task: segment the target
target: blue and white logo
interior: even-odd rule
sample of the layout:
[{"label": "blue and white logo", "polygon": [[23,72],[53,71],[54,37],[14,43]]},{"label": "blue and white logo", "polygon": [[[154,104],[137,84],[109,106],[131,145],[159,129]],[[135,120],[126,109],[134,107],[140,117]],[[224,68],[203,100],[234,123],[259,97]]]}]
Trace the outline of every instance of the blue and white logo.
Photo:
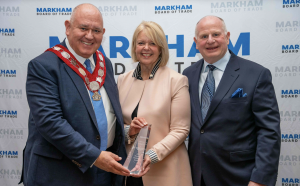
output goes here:
[{"label": "blue and white logo", "polygon": [[15,110],[0,110],[0,118],[17,118],[17,111]]},{"label": "blue and white logo", "polygon": [[[130,44],[128,38],[121,36],[109,36],[109,52],[104,50],[101,45],[98,50],[102,52],[105,57],[107,52],[110,54],[109,58],[117,58],[118,55],[124,58],[131,58],[128,51]],[[176,57],[190,57],[194,58],[200,52],[196,48],[195,42],[192,43],[188,50],[184,50],[184,35],[180,35],[170,36],[171,37],[176,38],[175,42],[170,42],[168,34],[166,36],[169,50],[176,50]],[[241,56],[246,56],[250,55],[250,32],[246,32],[244,33],[240,33],[239,37],[235,43],[230,40],[228,47],[231,51],[237,55],[241,51]],[[121,63],[115,63],[115,75],[119,75],[126,71],[125,66]],[[49,46],[50,48],[60,43],[59,37],[55,36],[49,36]],[[181,73],[180,66],[185,62],[175,62],[175,65],[178,65],[178,72]],[[118,66],[123,68],[121,70],[118,69]]]},{"label": "blue and white logo", "polygon": [[16,73],[17,75],[16,70],[10,70],[0,69],[0,77],[16,77]]},{"label": "blue and white logo", "polygon": [[18,151],[14,151],[0,150],[0,158],[18,158]]},{"label": "blue and white logo", "polygon": [[13,28],[0,28],[0,34],[3,36],[15,36],[15,29]]},{"label": "blue and white logo", "polygon": [[296,45],[282,45],[282,53],[298,53],[299,51],[299,44],[294,44]]},{"label": "blue and white logo", "polygon": [[281,90],[281,98],[298,98],[300,93],[300,89],[288,89],[284,90]]},{"label": "blue and white logo", "polygon": [[283,133],[282,135],[281,133],[281,141],[284,142],[298,142],[300,139],[300,134],[287,134]]},{"label": "blue and white logo", "polygon": [[192,13],[192,9],[193,9],[192,5],[166,5],[164,6],[155,6],[155,14],[168,14],[172,13],[171,14],[175,13],[179,14],[184,13]]},{"label": "blue and white logo", "polygon": [[37,15],[71,15],[72,11],[72,8],[36,8],[36,11]]},{"label": "blue and white logo", "polygon": [[300,0],[283,0],[283,8],[290,8],[299,7],[300,3]]},{"label": "blue and white logo", "polygon": [[281,182],[282,180],[282,186],[300,186],[300,178],[282,178]]}]

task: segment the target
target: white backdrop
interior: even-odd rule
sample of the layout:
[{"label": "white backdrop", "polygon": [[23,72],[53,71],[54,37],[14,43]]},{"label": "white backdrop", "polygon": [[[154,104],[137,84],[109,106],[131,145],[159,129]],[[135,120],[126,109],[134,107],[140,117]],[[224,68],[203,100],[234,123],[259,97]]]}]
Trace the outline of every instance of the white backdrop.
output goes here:
[{"label": "white backdrop", "polygon": [[[196,0],[177,1],[157,0],[150,1],[142,0],[134,1],[114,0],[106,1],[98,0],[96,1],[87,1],[98,7],[103,15],[106,31],[102,45],[105,55],[110,58],[113,63],[115,71],[115,79],[122,72],[132,70],[134,66],[130,57],[130,45],[133,33],[142,20],[154,21],[161,25],[168,39],[170,58],[168,66],[177,71],[181,72],[192,63],[201,59],[201,55],[196,51],[193,40],[195,25],[200,18],[206,15],[216,15],[221,17],[225,20],[228,31],[232,32],[229,48],[242,57],[256,62],[270,69],[273,76],[273,81],[280,110],[281,121],[282,143],[278,177],[276,185],[300,186],[300,85],[299,81],[300,77],[299,49],[300,41],[300,0],[222,0],[218,1]],[[48,48],[62,41],[65,37],[64,21],[70,17],[70,13],[75,6],[84,2],[75,0],[71,1],[0,0],[0,186],[16,186],[21,176],[22,160],[22,151],[25,145],[28,134],[27,123],[29,111],[25,87],[27,71],[27,65],[30,60],[44,52]]]}]

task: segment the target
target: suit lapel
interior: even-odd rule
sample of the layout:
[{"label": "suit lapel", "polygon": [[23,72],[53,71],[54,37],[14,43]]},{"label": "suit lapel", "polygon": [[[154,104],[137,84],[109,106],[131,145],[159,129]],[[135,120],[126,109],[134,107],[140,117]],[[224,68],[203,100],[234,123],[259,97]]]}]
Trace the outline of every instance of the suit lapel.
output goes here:
[{"label": "suit lapel", "polygon": [[[117,122],[116,123],[116,136],[119,136],[120,134],[124,134],[122,115],[121,107],[119,105],[119,98],[118,91],[113,74],[112,72],[111,74],[112,68],[112,66],[107,63],[106,64],[106,71],[107,71],[105,80],[104,85],[103,85],[106,91],[112,106],[116,117]],[[106,57],[105,60],[108,60]]]},{"label": "suit lapel", "polygon": [[[89,96],[88,91],[85,85],[85,84],[79,75],[75,72],[68,66],[64,63],[64,68],[65,66],[66,71],[72,80],[81,96],[82,99],[86,107],[88,112],[91,117],[94,124],[97,129],[98,127],[97,122],[94,110],[90,99],[90,94]],[[61,44],[62,45],[67,48],[67,47],[64,40]],[[95,58],[95,53],[94,55],[94,60]]]},{"label": "suit lapel", "polygon": [[112,67],[109,63],[108,65],[108,58],[105,58],[106,66],[106,76],[104,85],[103,85],[106,91],[112,106],[115,114],[118,121],[118,123],[123,124],[122,117],[122,112],[119,105],[118,89],[117,88],[113,74],[113,73],[110,72],[113,71]]},{"label": "suit lapel", "polygon": [[96,118],[95,113],[93,109],[92,104],[90,100],[90,96],[89,95],[86,87],[83,81],[80,76],[73,71],[70,67],[65,64],[64,65],[64,66],[66,70],[76,87],[81,96],[82,99],[93,121],[95,126],[98,128]]},{"label": "suit lapel", "polygon": [[227,65],[225,70],[218,87],[215,94],[213,98],[205,119],[204,124],[222,100],[229,90],[239,75],[239,66],[236,55],[231,52],[231,57]]},{"label": "suit lapel", "polygon": [[103,85],[106,91],[111,103],[116,115],[119,113],[118,107],[114,106],[116,105],[115,102],[116,101],[118,100],[116,87],[113,77],[112,77],[108,75],[110,73],[107,73],[105,80],[105,81],[104,85]]},{"label": "suit lapel", "polygon": [[192,75],[191,79],[195,81],[192,81],[191,84],[191,89],[192,99],[190,100],[195,100],[191,102],[194,106],[196,113],[197,116],[201,127],[203,123],[202,121],[202,117],[200,105],[199,92],[199,84],[200,76],[202,68],[204,61],[202,58],[201,60],[196,63],[198,63],[196,67],[195,66],[193,73],[192,71]]}]

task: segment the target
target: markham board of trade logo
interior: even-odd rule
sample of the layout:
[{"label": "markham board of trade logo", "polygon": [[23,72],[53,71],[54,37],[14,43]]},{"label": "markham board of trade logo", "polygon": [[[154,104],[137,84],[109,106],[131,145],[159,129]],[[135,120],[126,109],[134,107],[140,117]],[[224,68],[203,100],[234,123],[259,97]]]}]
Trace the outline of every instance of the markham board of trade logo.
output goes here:
[{"label": "markham board of trade logo", "polygon": [[211,2],[211,13],[223,13],[240,12],[245,12],[262,11],[263,9],[263,0],[250,0],[246,1],[223,1]]},{"label": "markham board of trade logo", "polygon": [[11,179],[20,180],[22,171],[18,169],[5,169],[1,168],[0,171],[0,179]]},{"label": "markham board of trade logo", "polygon": [[300,111],[294,111],[296,110],[292,111],[282,110],[280,112],[280,121],[283,122],[287,122],[300,121]]},{"label": "markham board of trade logo", "polygon": [[13,28],[0,28],[0,35],[5,36],[15,36],[15,29]]},{"label": "markham board of trade logo", "polygon": [[300,66],[276,66],[274,67],[275,69],[275,74],[274,74],[276,78],[291,77],[293,77],[300,76]]},{"label": "markham board of trade logo", "polygon": [[284,54],[291,53],[298,53],[299,51],[299,44],[294,44],[296,45],[282,45],[282,53],[286,53]]},{"label": "markham board of trade logo", "polygon": [[294,178],[284,177],[286,178],[282,178],[281,183],[282,181],[282,186],[300,186],[300,178]]},{"label": "markham board of trade logo", "polygon": [[281,135],[281,142],[299,142],[300,138],[300,134],[288,134],[284,133],[282,134]]},{"label": "markham board of trade logo", "polygon": [[0,69],[0,77],[4,77],[7,78],[12,77],[16,77],[16,70],[10,70]]},{"label": "markham board of trade logo", "polygon": [[192,13],[192,5],[166,5],[164,6],[155,6],[155,14],[170,14],[179,13],[177,14],[186,13]]},{"label": "markham board of trade logo", "polygon": [[72,11],[72,8],[36,8],[36,11],[37,15],[44,15],[48,16],[53,15],[71,15]]},{"label": "markham board of trade logo", "polygon": [[22,99],[22,89],[4,89],[0,88],[0,98],[9,99]]},{"label": "markham board of trade logo", "polygon": [[19,16],[19,11],[20,13],[19,6],[1,6],[0,4],[0,15],[3,16]]},{"label": "markham board of trade logo", "polygon": [[14,139],[16,140],[23,139],[24,135],[24,130],[22,129],[0,129],[0,139],[5,139],[14,140]]},{"label": "markham board of trade logo", "polygon": [[299,98],[300,90],[300,89],[288,89],[284,90],[281,90],[281,98]]},{"label": "markham board of trade logo", "polygon": [[102,15],[103,16],[136,16],[137,14],[137,5],[133,5],[123,6],[119,5],[121,6],[99,6],[98,8]]},{"label": "markham board of trade logo", "polygon": [[12,151],[0,150],[0,158],[18,158],[18,151]]},{"label": "markham board of trade logo", "polygon": [[283,8],[294,8],[297,7],[295,8],[299,7],[300,3],[300,0],[283,0]]},{"label": "markham board of trade logo", "polygon": [[286,154],[284,155],[280,155],[279,164],[281,166],[299,166],[300,164],[300,155],[294,155],[296,154],[290,155],[291,154]]},{"label": "markham board of trade logo", "polygon": [[0,110],[0,119],[3,118],[17,118],[17,111],[15,110]]},{"label": "markham board of trade logo", "polygon": [[0,48],[0,57],[5,58],[21,58],[21,48]]},{"label": "markham board of trade logo", "polygon": [[278,32],[297,32],[299,28],[298,28],[300,25],[300,21],[292,20],[294,21],[277,21],[275,25],[276,25],[276,27],[275,31]]}]

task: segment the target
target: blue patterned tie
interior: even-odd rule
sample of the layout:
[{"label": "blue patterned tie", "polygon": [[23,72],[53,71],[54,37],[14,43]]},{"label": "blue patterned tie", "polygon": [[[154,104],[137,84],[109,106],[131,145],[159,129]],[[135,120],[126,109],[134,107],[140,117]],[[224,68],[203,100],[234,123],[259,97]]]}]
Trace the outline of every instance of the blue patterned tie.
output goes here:
[{"label": "blue patterned tie", "polygon": [[206,116],[211,102],[215,91],[215,79],[214,81],[213,71],[216,67],[212,65],[208,65],[206,66],[210,69],[209,70],[206,80],[202,89],[201,104],[201,108],[202,118],[203,122]]},{"label": "blue patterned tie", "polygon": [[[93,96],[94,93],[93,92],[89,90],[90,95],[94,109],[94,110],[96,117],[99,131],[101,138],[101,143],[100,150],[105,151],[107,148],[107,120],[103,103],[102,98],[98,101],[93,100],[92,96]],[[93,71],[92,70],[90,64],[90,60],[88,59],[83,63],[86,65],[86,69],[92,74]],[[100,91],[100,90],[98,90],[98,92],[101,96]]]}]

